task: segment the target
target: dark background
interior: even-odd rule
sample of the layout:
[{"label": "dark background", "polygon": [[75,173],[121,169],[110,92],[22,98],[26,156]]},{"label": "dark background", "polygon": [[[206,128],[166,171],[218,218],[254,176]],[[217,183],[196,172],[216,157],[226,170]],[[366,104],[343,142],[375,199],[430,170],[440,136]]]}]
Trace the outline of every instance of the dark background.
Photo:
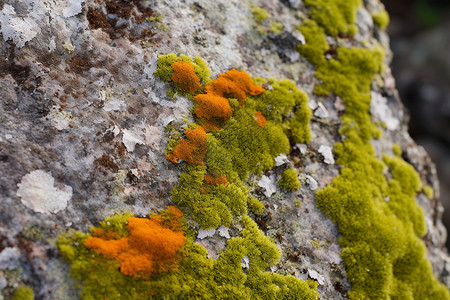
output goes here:
[{"label": "dark background", "polygon": [[[390,24],[387,30],[390,36],[392,49],[394,53],[392,69],[401,98],[410,113],[409,133],[416,142],[424,147],[432,158],[436,165],[440,182],[440,193],[445,209],[443,220],[448,232],[450,232],[450,0],[444,0],[382,0],[391,18]],[[450,249],[450,241],[447,239],[447,248]]]}]

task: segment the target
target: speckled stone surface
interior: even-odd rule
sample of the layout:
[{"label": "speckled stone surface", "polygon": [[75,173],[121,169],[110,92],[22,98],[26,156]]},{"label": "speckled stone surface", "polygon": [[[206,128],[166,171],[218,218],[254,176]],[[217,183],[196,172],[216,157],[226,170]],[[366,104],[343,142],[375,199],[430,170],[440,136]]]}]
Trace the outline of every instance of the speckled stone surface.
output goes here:
[{"label": "speckled stone surface", "polygon": [[[252,76],[294,79],[298,88],[307,92],[314,112],[311,127],[313,137],[310,145],[295,145],[291,154],[277,161],[277,167],[265,173],[264,180],[252,175],[247,181],[253,195],[265,203],[266,210],[260,217],[252,216],[263,231],[274,239],[282,251],[282,260],[271,271],[318,280],[321,299],[343,299],[350,288],[339,253],[338,228],[316,206],[315,191],[324,187],[338,174],[339,168],[329,151],[335,142],[339,141],[340,115],[345,108],[338,96],[318,97],[311,92],[318,79],[314,77],[314,69],[295,49],[304,39],[297,28],[307,10],[300,1],[263,0],[251,2],[269,12],[270,21],[282,23],[284,29],[278,33],[261,29],[252,16],[250,1],[199,1],[179,0],[171,1],[55,0],[7,0],[0,4],[0,263],[0,299],[7,299],[17,286],[24,284],[33,288],[37,299],[77,299],[77,292],[55,245],[58,234],[69,228],[83,231],[117,212],[130,211],[138,217],[171,205],[170,193],[182,170],[164,158],[167,141],[166,125],[183,126],[185,120],[192,120],[190,99],[178,96],[173,100],[167,96],[167,87],[153,76],[158,54],[175,53],[202,57],[211,69],[213,78],[232,68],[243,69]],[[424,184],[439,190],[435,168],[425,151],[414,143],[407,133],[405,112],[397,94],[389,67],[375,79],[383,86],[372,91],[372,112],[374,120],[386,123],[382,139],[372,142],[378,154],[392,154],[392,144],[399,144],[404,151],[403,158],[417,169]],[[425,210],[428,233],[424,238],[435,275],[450,288],[450,258],[445,248],[446,233],[441,221],[442,207],[437,192],[431,200],[421,192],[416,199]],[[328,42],[347,46],[365,41],[381,44],[387,52],[386,65],[390,58],[387,34],[373,27],[370,12],[379,9],[381,4],[375,0],[367,0],[358,12],[358,33],[354,39],[335,39]],[[216,257],[228,238],[238,235],[238,228],[219,228],[216,232],[202,232],[198,242],[206,247],[211,257]],[[299,170],[302,187],[295,193],[286,193],[276,185],[285,163]]]}]

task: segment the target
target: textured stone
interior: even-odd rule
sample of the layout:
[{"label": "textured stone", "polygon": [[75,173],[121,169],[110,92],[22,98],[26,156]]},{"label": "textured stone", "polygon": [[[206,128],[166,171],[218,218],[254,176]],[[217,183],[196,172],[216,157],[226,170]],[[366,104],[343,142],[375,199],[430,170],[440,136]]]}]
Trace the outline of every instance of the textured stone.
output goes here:
[{"label": "textured stone", "polygon": [[[22,255],[13,257],[16,264],[0,265],[0,278],[6,278],[5,295],[21,283],[30,285],[39,299],[77,299],[77,292],[66,265],[58,254],[55,239],[68,228],[88,232],[89,227],[117,212],[129,211],[139,218],[171,204],[171,192],[182,169],[170,163],[164,156],[168,140],[168,125],[178,130],[193,120],[192,101],[180,95],[168,96],[168,86],[154,76],[158,54],[175,53],[202,57],[211,68],[212,78],[232,68],[245,70],[250,76],[294,80],[298,88],[308,93],[310,107],[317,112],[311,123],[312,141],[309,145],[300,144],[286,157],[278,157],[275,168],[259,176],[251,175],[246,182],[253,196],[262,201],[266,208],[262,216],[252,216],[266,235],[273,238],[282,253],[281,262],[270,269],[280,274],[291,274],[301,279],[314,278],[319,284],[318,290],[322,299],[344,299],[350,289],[340,254],[338,227],[316,206],[315,191],[326,187],[340,171],[327,147],[343,140],[338,131],[341,125],[340,112],[346,108],[337,96],[315,96],[313,89],[319,82],[310,63],[296,51],[296,46],[306,41],[296,28],[307,13],[302,1],[258,1],[257,5],[267,10],[271,19],[283,24],[283,33],[260,31],[252,16],[250,3],[245,1],[193,1],[189,0],[149,1],[150,5],[137,1],[121,2],[116,11],[106,5],[109,0],[63,1],[50,2],[42,0],[6,1],[1,10],[0,71],[0,248],[12,249]],[[372,98],[378,99],[373,108],[374,121],[386,122],[382,139],[372,141],[378,156],[382,153],[392,154],[392,144],[398,144],[404,151],[403,156],[419,172],[424,185],[431,185],[436,195],[430,200],[421,192],[416,200],[424,208],[428,232],[424,239],[434,274],[450,288],[450,259],[445,248],[446,232],[441,223],[442,210],[435,167],[424,150],[413,142],[406,131],[406,115],[397,94],[389,67],[377,77]],[[347,46],[367,42],[384,45],[389,63],[390,52],[386,33],[373,28],[370,12],[381,8],[377,0],[368,0],[357,14],[360,33],[353,39],[332,38],[329,43]],[[239,226],[233,224],[228,228],[222,226],[217,229],[199,231],[198,238],[211,257],[217,258],[225,246],[225,239],[238,236]],[[302,187],[296,192],[286,193],[276,185],[287,163],[299,171]],[[25,232],[33,226],[39,226],[44,238],[26,238]],[[5,274],[10,268],[21,269],[20,275]],[[246,269],[252,262],[244,255],[242,266]]]}]

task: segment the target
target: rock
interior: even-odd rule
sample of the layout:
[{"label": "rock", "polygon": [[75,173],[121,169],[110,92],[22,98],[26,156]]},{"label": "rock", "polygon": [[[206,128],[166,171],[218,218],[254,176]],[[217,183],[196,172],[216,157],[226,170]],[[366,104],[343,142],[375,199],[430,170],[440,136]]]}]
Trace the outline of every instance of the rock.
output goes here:
[{"label": "rock", "polygon": [[[352,292],[370,293],[347,274],[349,246],[338,243],[345,229],[323,204],[327,186],[338,186],[335,179],[351,167],[345,163],[353,153],[356,161],[368,154],[380,180],[391,184],[398,167],[436,192],[430,200],[421,189],[399,180],[408,193],[406,202],[419,214],[418,223],[428,224],[425,236],[408,231],[408,237],[425,247],[432,269],[423,271],[450,287],[450,259],[445,248],[446,232],[441,223],[442,210],[435,167],[424,150],[409,139],[404,110],[392,83],[386,33],[370,21],[371,14],[384,9],[378,0],[370,0],[337,18],[336,24],[313,22],[314,1],[259,1],[252,4],[242,1],[126,1],[96,0],[55,2],[37,1],[5,1],[1,8],[0,71],[0,176],[0,285],[5,296],[11,295],[17,286],[32,286],[37,299],[112,298],[134,292],[129,298],[141,299],[153,292],[155,297],[200,297],[196,293],[219,298],[239,291],[244,299],[270,294],[272,298],[338,299],[357,298]],[[192,93],[173,81],[172,60],[188,63],[179,69],[200,81],[202,86]],[[328,69],[343,80],[334,81],[323,71],[329,60],[340,65],[346,50],[373,55],[369,60],[353,54],[343,70]],[[295,169],[303,185],[296,191],[280,189],[278,181],[282,173],[289,168]],[[138,238],[129,238],[133,218],[147,218]],[[339,149],[354,141],[356,135],[364,153]],[[369,192],[358,193],[368,198],[392,192],[376,190],[376,181]],[[143,268],[140,279],[131,279],[126,267]],[[256,8],[267,11],[266,19],[257,22],[251,12]],[[382,297],[390,296],[392,283],[380,281]],[[311,42],[311,27],[321,33],[323,44]],[[154,268],[152,255],[171,258]],[[212,118],[199,117],[198,110],[204,103]],[[347,90],[360,94],[361,106],[355,105]],[[208,283],[197,290],[190,289],[188,281]],[[398,228],[413,228],[412,221],[401,219]],[[376,270],[363,266],[368,278],[377,277]],[[447,296],[438,282],[431,280],[432,288]],[[387,211],[395,196],[379,203]],[[138,245],[123,247],[122,242],[139,239]],[[118,247],[103,249],[99,240]],[[358,207],[343,207],[349,212],[358,212]],[[240,285],[223,288],[229,280]],[[387,233],[396,234],[397,228],[385,228]],[[404,246],[399,258],[409,254]],[[403,154],[394,154],[394,143]],[[416,201],[425,212],[422,219]],[[96,282],[102,277],[107,288]],[[136,255],[125,255],[125,247]],[[78,280],[83,279],[78,297]]]}]

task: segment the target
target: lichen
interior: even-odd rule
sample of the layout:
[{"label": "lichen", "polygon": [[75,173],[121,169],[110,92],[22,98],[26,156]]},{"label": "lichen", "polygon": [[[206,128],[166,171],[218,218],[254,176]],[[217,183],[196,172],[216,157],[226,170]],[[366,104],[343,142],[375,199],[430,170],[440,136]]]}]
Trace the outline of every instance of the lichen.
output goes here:
[{"label": "lichen", "polygon": [[279,182],[279,186],[289,191],[294,191],[299,189],[301,185],[300,181],[298,178],[298,173],[293,169],[287,169],[281,174],[281,178]]},{"label": "lichen", "polygon": [[[443,285],[439,283],[432,273],[430,264],[425,257],[425,246],[421,239],[426,232],[423,210],[416,204],[415,197],[421,186],[420,178],[414,168],[398,156],[392,157],[383,155],[383,160],[378,159],[369,140],[380,136],[380,130],[372,123],[370,113],[370,89],[374,75],[382,70],[383,51],[378,47],[372,49],[360,48],[337,48],[335,58],[326,59],[325,54],[329,49],[325,34],[335,35],[340,32],[347,33],[353,22],[356,9],[340,8],[338,12],[329,10],[333,6],[338,9],[342,1],[329,1],[327,6],[318,7],[325,1],[305,1],[311,9],[311,15],[321,26],[311,20],[306,21],[299,27],[306,39],[306,44],[299,46],[299,50],[314,66],[316,70],[315,74],[323,83],[315,87],[315,93],[321,95],[335,94],[343,99],[346,109],[342,117],[342,126],[339,133],[346,139],[334,145],[334,152],[337,157],[337,164],[342,166],[339,174],[330,185],[316,193],[317,206],[323,211],[338,225],[341,236],[339,242],[342,248],[341,256],[345,264],[348,280],[353,285],[349,295],[351,299],[450,299],[450,295]],[[338,30],[330,30],[330,23],[325,22],[323,16],[328,16],[330,20],[338,20],[350,11],[354,17],[347,16],[347,25]],[[384,171],[387,167],[391,176],[385,176]],[[350,6],[361,1],[349,1]]]}]

